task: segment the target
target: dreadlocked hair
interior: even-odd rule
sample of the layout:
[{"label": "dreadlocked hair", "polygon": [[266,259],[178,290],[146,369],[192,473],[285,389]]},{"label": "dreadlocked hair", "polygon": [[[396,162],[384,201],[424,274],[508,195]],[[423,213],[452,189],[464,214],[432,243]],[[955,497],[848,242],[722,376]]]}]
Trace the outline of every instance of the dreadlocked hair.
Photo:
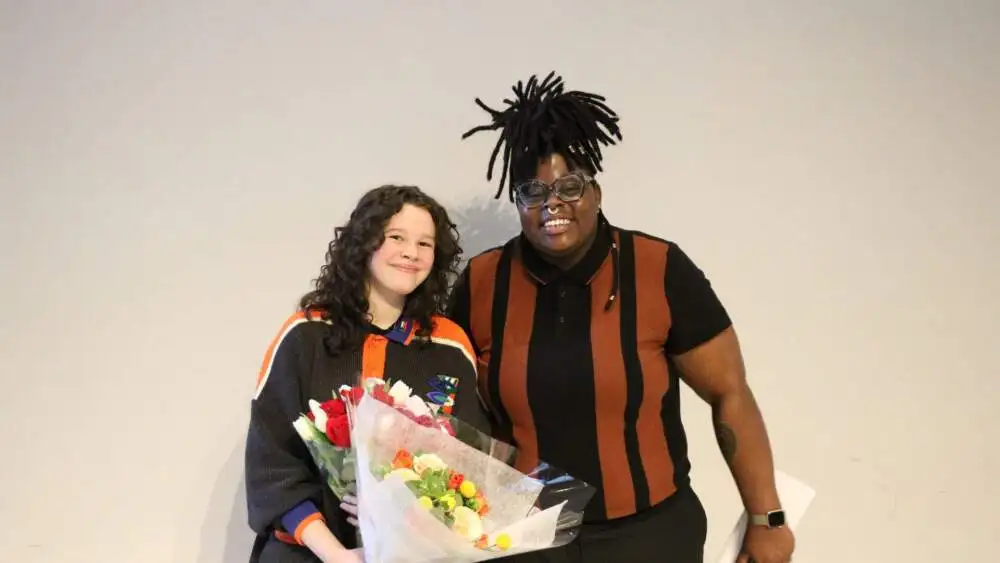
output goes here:
[{"label": "dreadlocked hair", "polygon": [[503,165],[498,189],[494,197],[499,199],[506,181],[509,198],[513,201],[515,183],[532,176],[540,158],[559,152],[567,161],[593,174],[603,170],[601,147],[615,144],[622,139],[617,114],[606,105],[604,96],[578,91],[565,91],[563,80],[552,71],[540,83],[534,74],[526,83],[520,81],[512,88],[516,99],[503,99],[508,108],[501,111],[490,108],[477,97],[474,102],[491,116],[493,122],[472,128],[461,136],[463,140],[479,132],[500,130],[500,136],[490,158],[487,170],[487,180],[493,180],[493,172],[499,152],[503,149]]}]

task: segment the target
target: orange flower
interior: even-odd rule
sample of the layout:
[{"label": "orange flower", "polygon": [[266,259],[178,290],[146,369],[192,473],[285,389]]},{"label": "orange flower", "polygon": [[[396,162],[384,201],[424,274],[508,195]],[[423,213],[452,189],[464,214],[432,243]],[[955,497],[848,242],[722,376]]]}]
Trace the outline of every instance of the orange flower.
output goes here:
[{"label": "orange flower", "polygon": [[480,490],[476,492],[475,498],[478,502],[479,506],[478,513],[480,516],[484,516],[488,513],[490,508],[487,502],[485,497]]},{"label": "orange flower", "polygon": [[401,468],[412,469],[413,463],[413,457],[409,452],[403,449],[397,450],[397,452],[391,464],[392,469],[399,469]]}]

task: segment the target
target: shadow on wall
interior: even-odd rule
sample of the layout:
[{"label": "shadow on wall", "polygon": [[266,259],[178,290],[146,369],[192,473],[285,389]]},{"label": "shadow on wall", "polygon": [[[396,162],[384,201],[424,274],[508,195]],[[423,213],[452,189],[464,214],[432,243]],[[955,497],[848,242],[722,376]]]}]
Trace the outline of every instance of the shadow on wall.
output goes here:
[{"label": "shadow on wall", "polygon": [[208,510],[201,532],[200,550],[196,563],[247,563],[255,536],[247,524],[247,515],[245,489],[245,481],[243,476],[244,442],[242,438],[234,447],[225,465],[218,478],[209,501]]},{"label": "shadow on wall", "polygon": [[502,196],[499,200],[492,198],[477,198],[461,204],[452,206],[448,210],[452,220],[457,226],[461,237],[460,242],[463,249],[463,263],[481,252],[503,244],[520,233],[519,218],[513,203]]}]

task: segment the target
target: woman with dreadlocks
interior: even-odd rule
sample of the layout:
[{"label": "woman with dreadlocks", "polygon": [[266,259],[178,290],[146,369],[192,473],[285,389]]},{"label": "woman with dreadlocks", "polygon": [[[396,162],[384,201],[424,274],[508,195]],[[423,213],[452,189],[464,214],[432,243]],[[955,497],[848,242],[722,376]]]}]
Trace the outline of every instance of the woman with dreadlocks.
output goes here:
[{"label": "woman with dreadlocks", "polygon": [[491,117],[490,123],[470,130],[463,138],[487,129],[501,132],[486,173],[489,180],[502,149],[499,197],[505,186],[519,213],[522,233],[505,244],[472,257],[452,293],[449,316],[469,333],[479,364],[479,390],[489,408],[495,434],[520,447],[519,468],[528,472],[541,459],[595,485],[599,491],[587,508],[579,540],[567,546],[518,557],[519,561],[702,563],[707,527],[706,514],[690,483],[685,430],[681,422],[679,380],[683,380],[711,405],[718,443],[732,473],[750,518],[740,561],[787,563],[795,541],[785,524],[775,485],[771,449],[763,420],[745,377],[740,348],[731,321],[704,274],[676,243],[612,225],[601,210],[602,188],[595,177],[602,169],[602,148],[622,139],[617,116],[599,95],[565,89],[561,79],[552,74],[539,82],[535,77],[514,87],[515,96],[501,112],[475,100]]}]

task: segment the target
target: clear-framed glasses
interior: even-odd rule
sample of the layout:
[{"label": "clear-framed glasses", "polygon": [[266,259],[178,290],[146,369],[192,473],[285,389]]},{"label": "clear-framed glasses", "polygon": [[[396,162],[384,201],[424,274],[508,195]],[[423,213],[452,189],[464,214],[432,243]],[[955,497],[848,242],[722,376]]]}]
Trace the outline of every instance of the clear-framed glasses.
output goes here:
[{"label": "clear-framed glasses", "polygon": [[566,203],[573,203],[581,198],[587,185],[594,180],[590,176],[580,172],[574,172],[559,178],[549,186],[537,178],[517,185],[514,190],[516,203],[523,208],[528,209],[536,208],[545,203],[551,193],[555,194],[557,198]]}]

